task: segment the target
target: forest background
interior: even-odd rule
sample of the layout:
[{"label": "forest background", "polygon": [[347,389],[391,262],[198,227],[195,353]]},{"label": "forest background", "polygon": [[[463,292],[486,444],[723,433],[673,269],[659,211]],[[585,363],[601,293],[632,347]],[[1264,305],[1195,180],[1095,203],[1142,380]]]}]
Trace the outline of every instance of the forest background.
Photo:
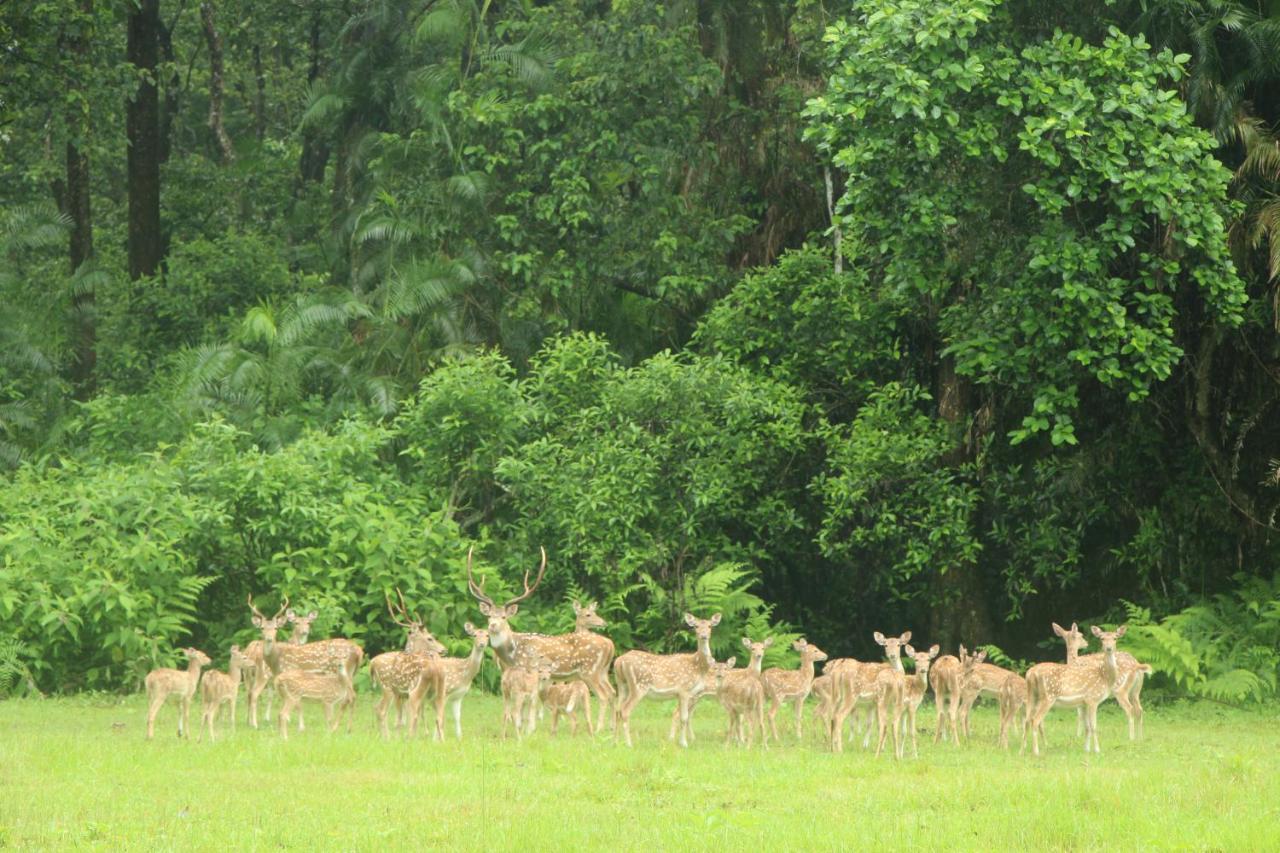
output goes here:
[{"label": "forest background", "polygon": [[[1280,468],[1280,4],[1274,0],[897,0],[545,0],[224,0],[38,0],[0,5],[0,691],[127,690],[186,643],[218,650],[251,639],[246,595],[318,609],[317,636],[350,635],[375,652],[398,644],[383,598],[398,587],[438,635],[458,641],[475,611],[461,567],[471,545],[495,598],[548,550],[547,581],[519,617],[521,630],[567,630],[572,599],[598,599],[619,648],[687,649],[679,613],[724,611],[718,657],[744,633],[804,634],[834,654],[871,655],[870,631],[911,628],[931,643],[984,645],[1012,659],[1057,657],[1049,621],[1128,621],[1127,648],[1157,667],[1157,689],[1242,703],[1274,696],[1280,667]],[[776,642],[767,665],[787,662],[790,643]]]}]

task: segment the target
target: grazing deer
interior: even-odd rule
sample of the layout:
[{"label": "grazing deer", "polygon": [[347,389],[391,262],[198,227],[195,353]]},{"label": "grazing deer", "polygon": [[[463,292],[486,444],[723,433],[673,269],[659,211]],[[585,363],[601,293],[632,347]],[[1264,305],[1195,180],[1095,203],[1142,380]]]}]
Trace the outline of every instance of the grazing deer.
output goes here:
[{"label": "grazing deer", "polygon": [[513,722],[518,741],[525,735],[530,735],[535,731],[539,697],[544,688],[550,683],[550,679],[556,665],[547,659],[535,661],[533,668],[518,666],[508,667],[502,674],[501,689],[504,702],[504,711],[502,735],[505,740],[508,722]]},{"label": "grazing deer", "polygon": [[1026,725],[1030,727],[1034,754],[1039,756],[1039,735],[1044,719],[1053,707],[1083,707],[1085,712],[1085,751],[1100,753],[1096,718],[1098,705],[1111,695],[1120,683],[1121,675],[1116,658],[1116,642],[1125,632],[1126,626],[1122,625],[1113,632],[1103,631],[1096,625],[1091,629],[1103,644],[1102,663],[1086,663],[1078,662],[1071,664],[1041,663],[1031,667],[1026,676],[1029,714]]},{"label": "grazing deer", "polygon": [[928,689],[928,675],[933,659],[937,657],[941,648],[936,644],[926,651],[918,652],[909,644],[903,648],[908,657],[912,658],[915,666],[914,673],[906,678],[904,696],[905,723],[909,728],[913,750],[913,757],[918,757],[917,732],[916,718],[918,709]]},{"label": "grazing deer", "polygon": [[[970,709],[979,697],[986,696],[998,699],[1003,685],[1008,676],[1015,674],[1010,670],[981,660],[977,660],[964,668],[964,675],[961,686],[961,698],[959,712],[960,729],[967,740],[971,735],[970,724]],[[966,649],[961,645],[961,653],[962,665],[965,661]]]},{"label": "grazing deer", "polygon": [[382,696],[375,709],[382,736],[388,739],[387,711],[390,704],[395,701],[398,719],[403,719],[405,699],[409,700],[409,733],[411,737],[416,733],[417,707],[412,696],[418,691],[419,701],[428,694],[436,698],[436,713],[435,740],[443,739],[442,732],[445,694],[444,685],[444,668],[439,654],[445,650],[439,643],[429,652],[413,652],[393,651],[378,655],[370,662],[370,680],[382,689]]},{"label": "grazing deer", "polygon": [[[830,725],[830,738],[833,751],[842,752],[844,723],[851,713],[855,715],[859,705],[864,699],[874,704],[877,700],[876,678],[882,672],[889,669],[902,670],[900,658],[902,646],[911,640],[912,632],[907,631],[896,637],[886,637],[879,632],[874,632],[874,639],[885,648],[886,662],[866,663],[850,659],[841,659],[845,662],[834,670],[834,699]],[[871,728],[868,719],[863,742],[864,749],[870,744]]]},{"label": "grazing deer", "polygon": [[569,719],[572,734],[576,735],[579,710],[584,710],[586,725],[589,733],[594,734],[595,730],[592,719],[590,700],[591,693],[584,683],[579,681],[549,683],[543,690],[540,698],[542,707],[551,712],[551,735],[557,734],[559,717],[563,714]]},{"label": "grazing deer", "polygon": [[[1143,709],[1139,698],[1145,677],[1153,672],[1151,666],[1142,664],[1132,655],[1126,652],[1117,652],[1116,658],[1120,673],[1120,681],[1115,688],[1114,697],[1126,715],[1130,741],[1142,734],[1143,720]],[[1074,622],[1070,632],[1053,622],[1053,630],[1067,644],[1067,663],[1102,663],[1103,655],[1098,653],[1081,656],[1077,653],[1087,647],[1087,641]],[[1081,707],[1077,712],[1077,736],[1083,735],[1084,711]]]},{"label": "grazing deer", "polygon": [[[483,662],[484,652],[489,644],[489,635],[487,631],[476,628],[468,621],[464,626],[465,631],[473,638],[473,647],[469,656],[464,658],[444,657],[439,661],[444,674],[444,690],[448,707],[455,724],[456,737],[460,740],[462,735],[460,721],[462,700],[468,692]],[[423,698],[429,687],[425,681],[410,694],[409,705],[411,719],[415,719]]]},{"label": "grazing deer", "polygon": [[225,703],[229,704],[231,731],[235,732],[236,718],[236,705],[243,671],[252,664],[237,645],[232,645],[230,652],[229,670],[226,674],[216,671],[208,671],[204,673],[200,686],[202,702],[202,728],[207,727],[211,743],[215,740],[214,724],[221,706]]},{"label": "grazing deer", "polygon": [[[569,634],[547,635],[511,631],[509,619],[518,612],[518,603],[528,598],[541,582],[546,568],[546,549],[541,549],[541,565],[533,585],[529,586],[529,571],[525,573],[523,581],[524,591],[500,606],[483,592],[484,578],[477,585],[472,574],[472,549],[469,549],[466,564],[469,590],[480,604],[480,610],[488,619],[489,642],[500,667],[504,670],[513,666],[531,668],[537,659],[547,659],[555,666],[553,676],[556,680],[581,679],[592,691],[601,704],[601,722],[606,707],[613,697],[614,691],[608,680],[608,670],[616,649],[612,641],[585,628]],[[599,627],[605,624],[592,610],[593,619],[584,619],[579,611],[579,624]]]},{"label": "grazing deer", "polygon": [[698,647],[697,652],[661,655],[638,650],[629,651],[615,659],[613,666],[617,687],[617,704],[615,712],[615,733],[620,723],[626,745],[632,746],[629,722],[631,714],[640,701],[648,697],[677,700],[681,723],[679,742],[682,747],[688,747],[691,731],[691,713],[694,699],[714,684],[709,677],[713,659],[710,648],[711,630],[722,620],[719,612],[706,620],[698,619],[689,613],[684,613],[685,623],[695,631]]},{"label": "grazing deer", "polygon": [[184,648],[183,652],[188,660],[187,670],[163,668],[153,670],[145,677],[145,685],[148,696],[147,739],[152,739],[154,735],[154,723],[160,709],[169,697],[176,697],[180,704],[178,727],[178,737],[189,737],[189,710],[201,676],[201,669],[211,663],[210,657],[195,648]]},{"label": "grazing deer", "polygon": [[775,741],[780,742],[776,722],[777,713],[782,704],[790,701],[795,703],[795,730],[797,739],[802,739],[802,725],[804,704],[810,692],[814,678],[814,663],[828,659],[828,654],[802,638],[795,641],[792,647],[802,655],[799,670],[785,670],[777,667],[765,670],[762,675],[771,704],[768,713],[769,724]]},{"label": "grazing deer", "polygon": [[[278,718],[280,735],[283,739],[288,740],[288,726],[292,711],[305,699],[319,701],[324,705],[326,722],[330,732],[336,731],[341,718],[341,707],[350,707],[354,700],[354,692],[350,679],[345,672],[333,673],[293,669],[281,673],[274,679],[275,689],[280,693],[282,704]],[[348,733],[351,729],[351,717],[348,713]]]}]

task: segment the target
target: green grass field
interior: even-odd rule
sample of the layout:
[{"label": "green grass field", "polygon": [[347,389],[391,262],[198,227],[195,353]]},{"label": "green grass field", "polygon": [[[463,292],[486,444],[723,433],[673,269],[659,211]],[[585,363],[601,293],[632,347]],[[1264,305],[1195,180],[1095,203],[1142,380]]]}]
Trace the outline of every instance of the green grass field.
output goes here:
[{"label": "green grass field", "polygon": [[825,751],[811,725],[802,744],[790,737],[767,751],[723,747],[723,713],[713,702],[702,703],[694,720],[698,741],[685,751],[664,740],[670,704],[644,703],[633,720],[636,748],[617,747],[607,735],[551,738],[544,725],[523,744],[499,739],[500,701],[474,694],[464,708],[464,741],[381,741],[374,732],[370,696],[361,695],[354,733],[327,734],[319,709],[307,708],[312,729],[283,743],[272,729],[239,731],[212,744],[177,740],[175,708],[164,709],[154,742],[146,742],[143,701],[98,697],[0,702],[0,847],[112,849],[568,849],[845,849],[872,843],[892,849],[1126,849],[1149,848],[1256,850],[1280,848],[1280,717],[1275,710],[1248,713],[1205,704],[1148,708],[1146,740],[1133,745],[1125,737],[1123,716],[1112,703],[1100,715],[1101,757],[1085,757],[1074,734],[1074,715],[1058,711],[1049,720],[1051,751],[1039,760],[995,748],[996,713],[990,704],[975,710],[975,742],[960,748],[931,742],[931,718],[917,758],[898,762],[853,748],[838,756]]}]

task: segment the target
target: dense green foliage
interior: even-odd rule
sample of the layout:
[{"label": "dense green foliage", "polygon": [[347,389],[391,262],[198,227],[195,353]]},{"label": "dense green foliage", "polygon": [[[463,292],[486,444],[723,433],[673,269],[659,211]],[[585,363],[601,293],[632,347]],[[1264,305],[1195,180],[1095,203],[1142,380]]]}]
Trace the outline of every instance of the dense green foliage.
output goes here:
[{"label": "dense green foliage", "polygon": [[475,612],[461,569],[469,546],[494,590],[509,590],[547,547],[548,579],[516,627],[563,630],[574,597],[598,598],[619,647],[686,648],[679,612],[724,608],[730,631],[806,633],[834,653],[865,653],[868,630],[908,627],[945,645],[993,643],[1019,659],[1048,657],[1050,620],[1127,618],[1165,688],[1237,702],[1275,694],[1280,428],[1280,7],[1272,0],[840,0],[756,0],[314,3],[43,0],[0,10],[0,679],[0,689],[122,688],[183,644],[250,640],[244,597],[291,598],[322,613],[316,636],[345,633],[377,652],[398,642],[382,602],[398,585],[452,643]]}]

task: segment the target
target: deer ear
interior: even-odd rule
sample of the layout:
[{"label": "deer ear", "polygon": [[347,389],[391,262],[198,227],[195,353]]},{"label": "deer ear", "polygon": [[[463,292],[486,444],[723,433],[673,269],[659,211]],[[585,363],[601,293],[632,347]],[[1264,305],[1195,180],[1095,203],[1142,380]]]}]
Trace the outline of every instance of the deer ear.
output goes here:
[{"label": "deer ear", "polygon": [[597,609],[598,603],[594,600],[587,602],[586,609],[593,610]]},{"label": "deer ear", "polygon": [[297,618],[295,612],[292,608],[288,608],[286,612],[286,617],[290,622]]},{"label": "deer ear", "polygon": [[940,652],[940,647],[938,644],[934,644],[929,650],[929,656],[931,659],[937,657]]},{"label": "deer ear", "polygon": [[725,660],[726,665],[730,668],[734,667],[736,663],[736,656],[728,658],[726,662]]},{"label": "deer ear", "polygon": [[470,636],[475,636],[476,629],[474,625],[468,621],[464,623],[464,631]]},{"label": "deer ear", "polygon": [[743,646],[750,651],[752,646],[751,640],[747,637],[743,637],[741,640]]},{"label": "deer ear", "polygon": [[479,602],[479,608],[482,614],[488,617],[492,615],[493,610],[490,605],[484,602]]},{"label": "deer ear", "polygon": [[312,620],[316,619],[318,615],[318,611],[313,610],[308,613],[307,618],[308,620]]},{"label": "deer ear", "polygon": [[1117,639],[1123,636],[1127,629],[1127,625],[1121,625],[1116,629],[1115,634]]},{"label": "deer ear", "polygon": [[1065,638],[1067,632],[1060,626],[1055,621],[1052,625],[1052,628],[1055,634],[1061,637]]},{"label": "deer ear", "polygon": [[1102,637],[1103,633],[1099,626],[1093,625],[1091,628],[1092,633],[1099,638]]},{"label": "deer ear", "polygon": [[719,624],[721,620],[721,613],[715,613],[709,621],[710,625],[713,627]]},{"label": "deer ear", "polygon": [[229,650],[233,653],[238,653],[241,651],[239,645],[233,644]]},{"label": "deer ear", "polygon": [[974,654],[974,659],[976,663],[981,663],[985,660],[987,655],[985,651],[979,651]]},{"label": "deer ear", "polygon": [[881,632],[877,631],[873,633],[874,640],[879,644],[883,646],[887,643],[885,636]]},{"label": "deer ear", "polygon": [[768,648],[772,646],[774,642],[774,637],[767,637],[763,643],[764,648]]},{"label": "deer ear", "polygon": [[505,607],[505,616],[509,618],[516,615],[519,610],[519,604],[512,604]]},{"label": "deer ear", "polygon": [[961,644],[959,648],[959,656],[962,661],[968,656],[967,650],[964,644]]},{"label": "deer ear", "polygon": [[912,637],[912,632],[908,630],[904,632],[900,635],[899,640],[901,643],[905,643],[909,642]]},{"label": "deer ear", "polygon": [[807,642],[805,638],[799,638],[793,642],[792,646],[794,650],[798,651],[802,651],[807,646]]},{"label": "deer ear", "polygon": [[696,626],[696,618],[690,613],[686,612],[683,617],[685,622],[687,626],[692,627]]},{"label": "deer ear", "polygon": [[904,649],[908,657],[914,657],[916,653],[913,647],[909,643],[904,645]]},{"label": "deer ear", "polygon": [[575,615],[580,615],[582,608],[578,601],[574,600],[572,604]]},{"label": "deer ear", "polygon": [[256,627],[260,628],[264,625],[264,620],[256,615],[251,618],[251,623]]},{"label": "deer ear", "polygon": [[1071,628],[1071,632],[1074,633],[1079,633],[1079,631],[1078,626],[1076,622],[1073,622]]}]

